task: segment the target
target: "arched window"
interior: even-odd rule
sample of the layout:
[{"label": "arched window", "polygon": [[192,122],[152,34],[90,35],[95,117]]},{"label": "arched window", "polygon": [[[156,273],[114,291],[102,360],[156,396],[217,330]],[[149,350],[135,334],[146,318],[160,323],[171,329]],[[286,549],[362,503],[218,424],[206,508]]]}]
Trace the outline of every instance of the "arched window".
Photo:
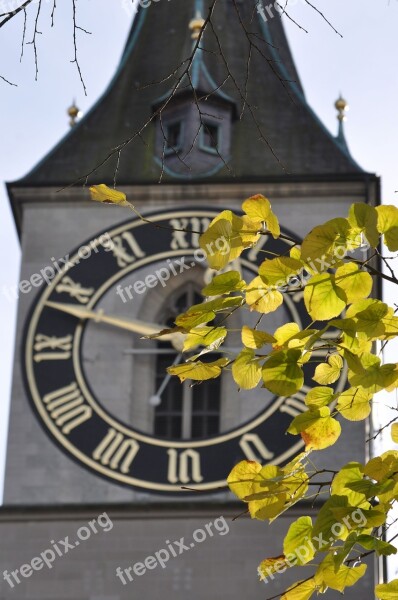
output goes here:
[{"label": "arched window", "polygon": [[[158,352],[156,360],[156,379],[155,388],[157,392],[155,396],[154,425],[154,435],[158,437],[176,439],[198,439],[218,434],[220,430],[220,399],[221,387],[220,378],[211,380],[192,386],[192,382],[188,381],[181,384],[177,378],[168,376],[166,370],[173,363],[181,360],[181,355],[167,342],[158,342]],[[166,308],[166,313],[163,321],[172,326],[177,315],[185,311],[194,304],[200,303],[203,299],[193,283],[189,283],[173,297]],[[216,360],[219,355],[211,354],[208,360]]]}]

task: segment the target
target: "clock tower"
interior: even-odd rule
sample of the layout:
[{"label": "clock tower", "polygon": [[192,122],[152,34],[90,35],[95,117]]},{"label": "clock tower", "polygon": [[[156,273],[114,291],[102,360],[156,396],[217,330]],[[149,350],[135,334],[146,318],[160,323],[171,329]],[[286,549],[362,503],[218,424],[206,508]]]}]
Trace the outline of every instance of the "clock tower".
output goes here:
[{"label": "clock tower", "polygon": [[[202,302],[201,291],[213,275],[198,247],[198,235],[223,208],[239,211],[242,200],[260,192],[269,197],[286,233],[302,238],[315,224],[345,213],[352,202],[379,203],[379,178],[362,170],[350,155],[343,129],[344,100],[338,100],[339,130],[336,138],[326,130],[306,101],[278,13],[266,20],[254,3],[219,0],[212,14],[212,26],[200,35],[209,7],[208,0],[164,0],[155,3],[141,2],[116,73],[102,97],[46,157],[23,178],[7,185],[23,251],[4,500],[0,513],[1,553],[5,576],[0,580],[0,598],[107,600],[122,600],[131,596],[202,599],[222,597],[255,599],[273,595],[299,577],[293,572],[269,582],[266,589],[257,581],[256,564],[280,551],[284,532],[301,509],[267,527],[243,518],[232,521],[242,508],[225,489],[225,479],[232,466],[244,458],[281,464],[300,450],[300,445],[284,433],[292,416],[299,414],[303,395],[280,399],[261,389],[239,393],[227,376],[191,388],[167,376],[165,367],[182,361],[178,336],[147,340],[141,339],[170,324],[186,307]],[[362,424],[351,424],[340,445],[321,458],[333,467],[364,458],[366,432]],[[140,220],[126,208],[93,204],[80,182],[116,184],[147,221]],[[263,319],[266,330],[274,330],[288,320],[303,323],[302,297],[298,292],[281,310]],[[264,239],[263,248],[250,251],[235,266],[247,281],[252,278],[263,251],[286,252],[286,242]],[[371,575],[346,597],[372,598]],[[256,37],[247,74],[249,48],[242,27],[249,27]],[[254,316],[233,316],[235,329],[256,323]],[[229,350],[240,344],[232,335]]]}]

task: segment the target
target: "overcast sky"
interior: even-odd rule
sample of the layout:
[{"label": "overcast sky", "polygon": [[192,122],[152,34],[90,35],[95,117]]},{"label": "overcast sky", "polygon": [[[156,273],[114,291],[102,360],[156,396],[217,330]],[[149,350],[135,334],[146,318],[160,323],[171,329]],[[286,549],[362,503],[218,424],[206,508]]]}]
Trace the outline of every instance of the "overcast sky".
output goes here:
[{"label": "overcast sky", "polygon": [[[129,0],[114,1],[109,11],[109,0],[81,0],[78,4],[78,19],[81,26],[91,31],[92,35],[79,34],[78,45],[81,65],[87,89],[85,97],[74,65],[70,61],[73,57],[71,12],[69,1],[57,4],[54,28],[49,27],[52,2],[44,2],[39,24],[42,35],[37,36],[38,78],[36,82],[33,45],[25,45],[23,59],[20,63],[23,16],[19,16],[0,31],[0,74],[19,87],[12,87],[0,80],[0,232],[0,359],[0,503],[12,368],[16,303],[7,299],[4,288],[18,283],[20,249],[3,182],[20,178],[51,149],[68,130],[66,110],[74,97],[81,109],[86,112],[103,91],[114,72],[132,20]],[[309,32],[307,33],[285,19],[288,36],[308,100],[324,123],[334,134],[338,130],[334,102],[341,91],[350,104],[346,132],[352,155],[363,168],[382,175],[384,203],[396,203],[395,191],[398,187],[397,152],[398,128],[397,107],[398,89],[397,46],[398,0],[319,0],[312,0],[344,37],[339,36],[302,0],[290,0],[291,14]],[[32,16],[26,35],[26,41],[32,41]],[[0,0],[0,9],[7,8],[10,0]],[[170,19],[173,15],[172,0],[170,0]]]}]

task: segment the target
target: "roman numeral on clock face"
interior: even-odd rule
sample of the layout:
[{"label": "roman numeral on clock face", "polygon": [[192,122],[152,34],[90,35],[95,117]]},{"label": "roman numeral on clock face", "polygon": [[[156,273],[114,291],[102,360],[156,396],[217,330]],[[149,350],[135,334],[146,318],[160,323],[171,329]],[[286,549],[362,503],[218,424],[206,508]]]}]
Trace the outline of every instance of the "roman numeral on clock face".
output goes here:
[{"label": "roman numeral on clock face", "polygon": [[73,337],[69,335],[60,338],[53,336],[49,336],[42,334],[37,334],[35,337],[35,341],[33,347],[36,352],[33,357],[34,362],[40,362],[44,360],[65,360],[70,358],[71,354]]},{"label": "roman numeral on clock face", "polygon": [[123,473],[128,473],[131,465],[139,449],[139,443],[134,439],[125,437],[121,432],[117,432],[114,428],[109,428],[108,433],[93,452],[93,458],[98,461],[103,465],[115,470],[119,470]]},{"label": "roman numeral on clock face", "polygon": [[138,258],[142,258],[146,255],[139,245],[131,232],[127,231],[112,238],[113,246],[111,249],[113,255],[116,259],[117,265],[121,268],[123,268],[134,262]]},{"label": "roman numeral on clock face", "polygon": [[94,288],[87,288],[83,287],[81,283],[77,283],[70,276],[64,276],[61,281],[56,287],[56,292],[61,293],[66,293],[70,296],[75,299],[82,304],[87,304],[90,298],[94,292]]},{"label": "roman numeral on clock face", "polygon": [[172,219],[169,221],[170,225],[174,230],[172,233],[172,238],[170,246],[172,250],[195,248],[199,248],[199,233],[190,233],[193,232],[198,232],[203,233],[212,221],[208,218],[190,217],[192,218],[186,218]]},{"label": "roman numeral on clock face", "polygon": [[80,390],[76,382],[72,382],[71,384],[47,394],[43,397],[43,401],[51,417],[57,426],[60,426],[63,433],[68,434],[75,428],[92,417],[92,408],[86,405]]},{"label": "roman numeral on clock face", "polygon": [[192,449],[187,449],[180,452],[175,449],[169,449],[167,453],[169,457],[168,470],[168,481],[173,484],[180,483],[186,484],[191,482],[200,483],[203,479],[201,473],[200,456],[198,452]]}]

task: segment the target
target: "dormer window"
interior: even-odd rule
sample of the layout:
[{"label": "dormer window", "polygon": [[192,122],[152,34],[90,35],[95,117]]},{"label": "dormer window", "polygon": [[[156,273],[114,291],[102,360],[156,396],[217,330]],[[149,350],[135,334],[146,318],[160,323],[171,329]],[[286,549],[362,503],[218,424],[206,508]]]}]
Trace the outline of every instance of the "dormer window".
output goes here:
[{"label": "dormer window", "polygon": [[165,154],[171,154],[180,151],[182,147],[182,121],[175,121],[175,122],[167,124],[165,130]]},{"label": "dormer window", "polygon": [[202,126],[201,133],[200,145],[201,149],[207,152],[218,154],[220,146],[220,129],[219,125],[204,122]]}]

